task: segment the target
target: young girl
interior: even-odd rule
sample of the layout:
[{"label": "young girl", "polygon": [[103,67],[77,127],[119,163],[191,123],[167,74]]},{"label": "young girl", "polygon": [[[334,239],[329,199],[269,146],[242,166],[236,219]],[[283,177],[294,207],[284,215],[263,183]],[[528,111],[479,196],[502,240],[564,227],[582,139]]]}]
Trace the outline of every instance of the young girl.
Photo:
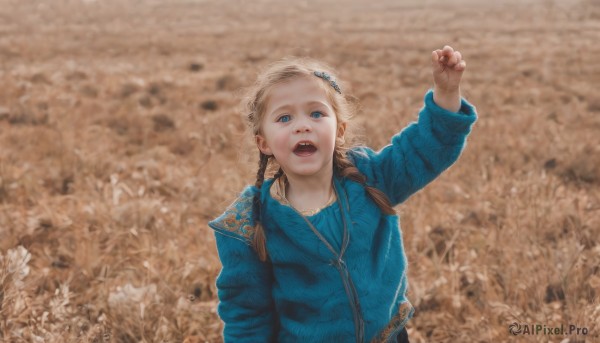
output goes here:
[{"label": "young girl", "polygon": [[[425,103],[418,120],[391,138],[391,144],[376,152],[365,146],[349,148],[344,138],[350,112],[344,92],[327,67],[311,60],[285,60],[273,65],[258,78],[247,102],[248,118],[261,154],[255,186],[247,186],[222,215],[208,224],[214,229],[222,269],[216,281],[220,302],[217,313],[224,322],[224,341],[232,342],[408,342],[405,325],[415,312],[407,298],[407,264],[398,218],[393,208],[431,181],[454,162],[461,152],[476,116],[474,107],[460,97],[459,83],[466,64],[459,52],[447,46],[431,53],[434,88],[425,95]],[[265,180],[265,171],[272,162],[280,168],[273,177]]]}]

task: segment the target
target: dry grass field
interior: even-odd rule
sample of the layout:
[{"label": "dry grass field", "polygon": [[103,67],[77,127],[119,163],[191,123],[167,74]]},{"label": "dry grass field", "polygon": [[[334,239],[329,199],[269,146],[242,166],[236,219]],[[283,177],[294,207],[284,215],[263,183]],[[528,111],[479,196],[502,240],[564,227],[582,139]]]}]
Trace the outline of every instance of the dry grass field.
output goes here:
[{"label": "dry grass field", "polygon": [[[477,106],[480,118],[458,163],[423,190],[398,207],[409,261],[410,299],[417,309],[407,328],[412,342],[600,342],[600,4],[597,0],[567,1],[361,1],[325,0],[321,1],[63,0],[0,0],[0,342],[219,342],[222,325],[216,313],[217,299],[214,283],[220,269],[213,234],[206,223],[220,213],[255,175],[258,154],[247,135],[238,104],[244,87],[251,85],[260,68],[285,56],[311,56],[333,65],[360,107],[355,120],[364,143],[378,150],[415,117],[431,84],[429,52],[448,43],[462,52],[468,64],[462,93]],[[508,328],[512,322],[556,326],[573,324],[587,329],[587,335],[510,335]]]}]

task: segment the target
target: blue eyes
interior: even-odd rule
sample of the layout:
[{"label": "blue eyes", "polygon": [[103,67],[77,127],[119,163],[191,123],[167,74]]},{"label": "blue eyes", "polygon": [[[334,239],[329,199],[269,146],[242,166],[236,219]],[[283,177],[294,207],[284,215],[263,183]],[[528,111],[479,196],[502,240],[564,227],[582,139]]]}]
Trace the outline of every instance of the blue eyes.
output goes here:
[{"label": "blue eyes", "polygon": [[[283,122],[283,123],[287,122],[291,120],[291,116],[286,114],[281,116],[276,120],[279,122]],[[322,112],[318,111],[314,111],[309,115],[313,118],[317,119],[323,117],[324,115]]]}]

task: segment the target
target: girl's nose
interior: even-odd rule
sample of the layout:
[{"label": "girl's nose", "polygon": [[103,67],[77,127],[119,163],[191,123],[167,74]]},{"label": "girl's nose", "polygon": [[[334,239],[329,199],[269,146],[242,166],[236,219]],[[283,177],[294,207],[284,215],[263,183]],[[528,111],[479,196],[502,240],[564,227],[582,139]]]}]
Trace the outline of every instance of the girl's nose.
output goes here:
[{"label": "girl's nose", "polygon": [[303,121],[303,122],[297,124],[297,125],[294,130],[295,133],[309,132],[311,131],[311,127],[310,126],[307,122]]}]

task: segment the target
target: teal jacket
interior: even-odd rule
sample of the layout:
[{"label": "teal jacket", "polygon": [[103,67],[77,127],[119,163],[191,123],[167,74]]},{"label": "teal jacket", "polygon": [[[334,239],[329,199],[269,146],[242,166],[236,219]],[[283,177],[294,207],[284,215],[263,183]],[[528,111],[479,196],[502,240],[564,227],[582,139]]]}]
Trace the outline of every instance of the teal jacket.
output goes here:
[{"label": "teal jacket", "polygon": [[[224,341],[230,342],[395,342],[396,337],[415,312],[406,296],[407,286],[407,264],[398,216],[384,214],[368,196],[363,186],[349,179],[333,176],[337,201],[313,216],[305,217],[290,206],[273,197],[270,191],[273,179],[266,180],[260,190],[249,185],[223,214],[208,224],[214,229],[222,269],[216,281],[219,299],[218,314],[224,322]],[[391,138],[391,144],[376,152],[366,147],[352,148],[347,156],[367,178],[367,183],[383,191],[395,206],[426,185],[456,161],[464,147],[466,139],[476,118],[475,108],[463,99],[459,113],[448,111],[434,104],[432,91],[428,91],[419,119]],[[261,222],[265,230],[270,261],[261,262],[250,245],[254,228],[252,200],[255,194],[259,195],[261,203]],[[318,231],[313,232],[307,221]]]}]

